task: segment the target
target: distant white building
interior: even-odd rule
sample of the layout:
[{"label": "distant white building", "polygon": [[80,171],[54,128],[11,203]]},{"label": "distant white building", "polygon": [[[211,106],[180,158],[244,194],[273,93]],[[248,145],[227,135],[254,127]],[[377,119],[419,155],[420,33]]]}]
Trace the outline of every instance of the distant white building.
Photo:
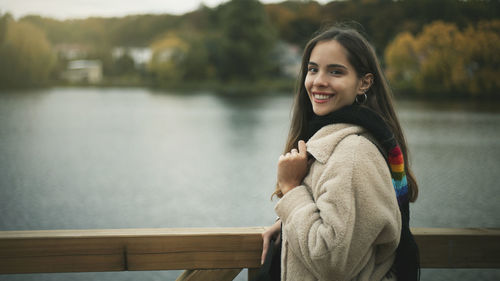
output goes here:
[{"label": "distant white building", "polygon": [[86,83],[95,84],[101,82],[103,77],[102,70],[102,65],[101,61],[97,60],[73,60],[68,63],[67,70],[63,74],[63,79],[73,83]]},{"label": "distant white building", "polygon": [[54,47],[54,48],[56,52],[59,56],[61,58],[69,60],[75,60],[84,58],[88,54],[89,50],[88,46],[77,44],[59,44]]},{"label": "distant white building", "polygon": [[113,49],[112,53],[113,59],[117,59],[125,54],[127,54],[133,59],[135,67],[138,68],[144,68],[151,59],[152,57],[152,52],[151,48],[145,47],[117,47]]},{"label": "distant white building", "polygon": [[300,71],[301,65],[301,51],[299,47],[295,45],[290,44],[283,42],[279,42],[276,47],[274,51],[278,59],[278,63],[279,63],[282,74],[287,77],[292,78],[297,78]]}]

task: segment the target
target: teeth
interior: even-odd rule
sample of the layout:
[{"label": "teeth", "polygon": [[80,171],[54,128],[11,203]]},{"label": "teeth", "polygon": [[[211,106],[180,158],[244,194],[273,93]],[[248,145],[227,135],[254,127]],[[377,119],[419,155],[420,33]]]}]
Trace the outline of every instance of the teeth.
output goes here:
[{"label": "teeth", "polygon": [[314,97],[319,100],[325,100],[330,98],[331,96],[329,95],[315,94]]}]

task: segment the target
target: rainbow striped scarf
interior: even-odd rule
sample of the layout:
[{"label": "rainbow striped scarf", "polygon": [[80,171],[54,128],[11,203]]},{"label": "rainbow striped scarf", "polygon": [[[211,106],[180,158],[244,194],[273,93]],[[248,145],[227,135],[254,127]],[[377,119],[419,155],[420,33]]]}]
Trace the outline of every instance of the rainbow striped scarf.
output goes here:
[{"label": "rainbow striped scarf", "polygon": [[400,148],[397,144],[396,146],[391,149],[388,154],[388,161],[392,178],[392,181],[394,189],[395,190],[398,202],[398,206],[405,203],[408,202],[408,187],[405,170],[404,162],[404,158]]}]

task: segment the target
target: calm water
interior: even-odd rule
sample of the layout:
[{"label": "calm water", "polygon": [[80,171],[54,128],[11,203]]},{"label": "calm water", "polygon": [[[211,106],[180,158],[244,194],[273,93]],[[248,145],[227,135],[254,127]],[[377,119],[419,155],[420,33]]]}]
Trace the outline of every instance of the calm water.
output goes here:
[{"label": "calm water", "polygon": [[[288,130],[291,96],[231,97],[208,93],[180,94],[141,89],[56,88],[52,89],[0,94],[0,230],[174,227],[202,227],[259,226],[271,224],[274,220],[273,202],[268,199],[274,188],[276,164]],[[500,227],[500,206],[498,200],[500,161],[500,105],[479,106],[464,104],[428,104],[417,102],[399,102],[398,111],[409,142],[413,166],[420,185],[420,198],[412,207],[412,225],[416,227]],[[174,280],[179,272],[148,272],[0,275],[0,280]],[[423,270],[423,280],[500,280],[500,270]]]}]

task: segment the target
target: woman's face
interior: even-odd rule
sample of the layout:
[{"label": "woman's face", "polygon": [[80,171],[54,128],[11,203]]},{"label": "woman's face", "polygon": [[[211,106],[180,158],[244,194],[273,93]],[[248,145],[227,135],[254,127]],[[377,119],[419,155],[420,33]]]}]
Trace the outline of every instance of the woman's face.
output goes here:
[{"label": "woman's face", "polygon": [[347,55],[347,50],[335,40],[318,42],[311,52],[304,84],[313,108],[315,114],[321,116],[328,114],[354,102],[356,95],[363,94],[362,79],[358,78],[357,74],[353,66],[348,62]]}]

